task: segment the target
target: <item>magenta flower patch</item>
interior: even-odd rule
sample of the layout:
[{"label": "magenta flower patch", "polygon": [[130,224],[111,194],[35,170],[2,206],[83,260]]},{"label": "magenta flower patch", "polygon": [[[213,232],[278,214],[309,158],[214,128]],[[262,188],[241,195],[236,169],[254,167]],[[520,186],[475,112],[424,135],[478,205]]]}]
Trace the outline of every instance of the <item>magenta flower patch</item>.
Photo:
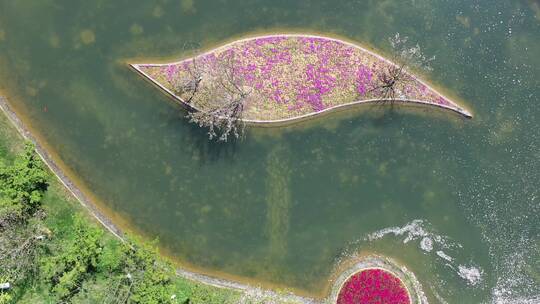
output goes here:
[{"label": "magenta flower patch", "polygon": [[398,277],[387,271],[380,269],[367,269],[355,274],[346,281],[342,287],[338,295],[337,304],[410,304],[411,302],[409,295],[406,288]]},{"label": "magenta flower patch", "polygon": [[[388,80],[388,75],[397,66],[389,61],[358,46],[331,38],[300,35],[276,35],[240,40],[195,57],[174,63],[166,64],[137,64],[131,65],[178,100],[196,109],[203,109],[210,101],[211,92],[216,89],[224,79],[239,91],[250,93],[244,105],[243,119],[255,121],[270,121],[291,119],[316,113],[347,104],[356,103],[373,102],[385,98],[384,85]],[[412,75],[404,72],[410,81],[394,85],[392,98],[394,102],[428,104],[455,111],[466,116],[471,116],[467,111],[423,83]],[[184,88],[190,88],[197,78],[197,96],[193,96]]]}]

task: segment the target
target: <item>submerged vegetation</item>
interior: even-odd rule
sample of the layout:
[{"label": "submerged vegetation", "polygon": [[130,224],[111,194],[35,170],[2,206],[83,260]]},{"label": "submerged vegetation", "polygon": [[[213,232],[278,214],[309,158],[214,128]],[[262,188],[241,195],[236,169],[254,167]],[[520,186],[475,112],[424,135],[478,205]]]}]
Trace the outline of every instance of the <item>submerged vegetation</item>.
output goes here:
[{"label": "submerged vegetation", "polygon": [[285,145],[281,145],[275,147],[269,154],[267,158],[267,179],[265,183],[267,191],[266,202],[266,225],[265,230],[269,240],[268,249],[268,256],[272,259],[276,260],[285,258],[287,251],[287,234],[289,233],[292,202],[292,197],[290,189],[291,169],[290,170],[289,155],[290,151]]}]

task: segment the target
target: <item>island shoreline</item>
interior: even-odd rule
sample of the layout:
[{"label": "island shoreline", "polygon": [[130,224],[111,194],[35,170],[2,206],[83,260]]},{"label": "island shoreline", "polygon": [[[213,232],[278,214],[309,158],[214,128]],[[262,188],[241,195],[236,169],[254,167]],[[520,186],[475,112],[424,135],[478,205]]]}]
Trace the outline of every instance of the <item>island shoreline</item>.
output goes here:
[{"label": "island shoreline", "polygon": [[[288,118],[271,120],[245,119],[241,119],[246,125],[265,127],[278,127],[292,125],[303,121],[312,119],[322,115],[357,106],[372,104],[395,103],[400,105],[413,106],[417,105],[428,106],[444,109],[469,119],[473,117],[472,113],[454,101],[448,98],[419,78],[410,74],[414,80],[425,86],[426,88],[448,100],[458,108],[448,106],[415,99],[396,99],[392,100],[378,99],[373,99],[359,100],[333,106],[326,108],[322,110]],[[340,39],[318,35],[306,34],[295,34],[288,33],[284,34],[270,34],[259,36],[243,38],[229,42],[191,57],[167,63],[129,63],[127,65],[148,81],[164,92],[176,102],[188,110],[199,111],[198,108],[186,102],[152,77],[142,70],[139,66],[154,66],[158,67],[172,65],[177,65],[191,60],[197,57],[203,56],[231,48],[236,44],[238,44],[255,39],[263,39],[280,37],[291,38],[296,37],[322,39],[337,42],[360,50],[390,65],[396,65],[395,63],[376,53],[358,44]]]}]

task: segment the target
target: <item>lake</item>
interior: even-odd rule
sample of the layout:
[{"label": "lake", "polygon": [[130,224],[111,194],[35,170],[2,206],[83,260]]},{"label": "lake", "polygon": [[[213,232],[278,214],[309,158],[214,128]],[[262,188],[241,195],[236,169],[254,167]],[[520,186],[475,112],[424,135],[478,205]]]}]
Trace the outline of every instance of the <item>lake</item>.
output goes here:
[{"label": "lake", "polygon": [[[162,251],[186,269],[274,288],[289,288],[302,295],[322,297],[339,264],[354,255],[378,254],[390,257],[415,273],[430,301],[454,303],[531,303],[540,300],[540,58],[540,2],[533,0],[430,1],[426,0],[382,1],[175,1],[8,1],[0,1],[0,89],[27,124],[34,130],[69,174],[120,226],[151,239],[158,238]],[[209,142],[205,131],[188,122],[183,109],[127,67],[129,62],[178,60],[247,35],[288,32],[313,33],[346,39],[391,55],[388,39],[398,32],[421,46],[428,56],[435,56],[432,71],[421,76],[473,111],[472,121],[435,109],[408,109],[372,106],[284,128],[249,129],[243,141],[223,143]]]}]

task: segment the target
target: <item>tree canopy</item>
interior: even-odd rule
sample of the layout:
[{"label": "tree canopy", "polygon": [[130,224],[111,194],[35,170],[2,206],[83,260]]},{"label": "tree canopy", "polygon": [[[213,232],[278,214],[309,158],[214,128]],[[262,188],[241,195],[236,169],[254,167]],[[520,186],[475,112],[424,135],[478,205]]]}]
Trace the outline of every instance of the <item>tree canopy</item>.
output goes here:
[{"label": "tree canopy", "polygon": [[27,143],[22,153],[17,156],[12,164],[6,164],[0,160],[0,227],[7,225],[7,221],[12,220],[21,220],[35,212],[39,206],[44,193],[48,187],[47,178],[47,173],[44,168],[43,164],[35,152],[32,144]]}]

